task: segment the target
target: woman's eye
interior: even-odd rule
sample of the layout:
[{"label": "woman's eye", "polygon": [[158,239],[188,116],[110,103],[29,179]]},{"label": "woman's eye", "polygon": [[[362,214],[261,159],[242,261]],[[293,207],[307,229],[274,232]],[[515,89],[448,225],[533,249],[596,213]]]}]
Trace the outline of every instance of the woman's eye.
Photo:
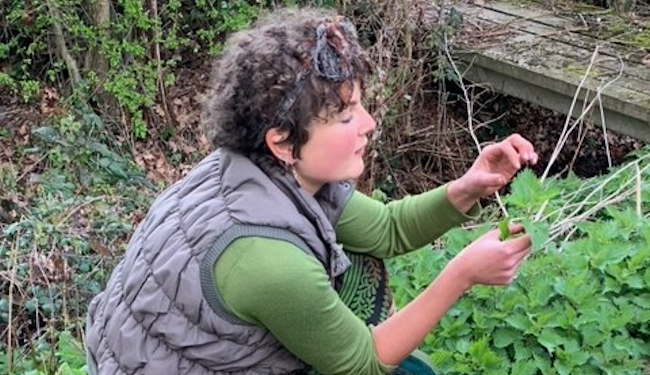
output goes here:
[{"label": "woman's eye", "polygon": [[352,121],[353,115],[352,117],[351,115],[347,117],[340,121],[343,123],[350,123]]}]

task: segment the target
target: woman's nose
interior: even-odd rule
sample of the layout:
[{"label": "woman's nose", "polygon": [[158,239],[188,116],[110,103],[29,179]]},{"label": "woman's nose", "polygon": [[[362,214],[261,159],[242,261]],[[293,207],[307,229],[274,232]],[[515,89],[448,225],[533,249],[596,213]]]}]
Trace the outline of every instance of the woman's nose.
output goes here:
[{"label": "woman's nose", "polygon": [[364,113],[362,117],[362,122],[360,128],[360,133],[365,136],[371,133],[375,130],[377,125],[375,120],[365,108],[362,109]]}]

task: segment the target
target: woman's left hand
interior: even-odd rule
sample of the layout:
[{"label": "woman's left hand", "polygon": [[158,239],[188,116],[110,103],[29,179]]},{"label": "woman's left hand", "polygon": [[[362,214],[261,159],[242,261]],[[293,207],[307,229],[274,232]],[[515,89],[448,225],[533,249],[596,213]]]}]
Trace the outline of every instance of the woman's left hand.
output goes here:
[{"label": "woman's left hand", "polygon": [[468,171],[460,178],[450,184],[448,193],[451,201],[462,211],[468,210],[479,198],[489,196],[505,186],[522,167],[527,164],[535,165],[539,158],[530,142],[518,134],[514,134],[502,141],[485,147]]}]

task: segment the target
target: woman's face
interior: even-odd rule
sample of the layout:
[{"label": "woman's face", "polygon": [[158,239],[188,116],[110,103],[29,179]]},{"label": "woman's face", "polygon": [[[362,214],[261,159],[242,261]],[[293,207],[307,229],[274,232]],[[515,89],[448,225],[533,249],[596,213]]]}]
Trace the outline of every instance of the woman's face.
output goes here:
[{"label": "woman's face", "polygon": [[296,177],[303,188],[314,195],[325,183],[357,178],[361,175],[364,169],[364,163],[363,158],[369,135],[376,129],[376,122],[362,105],[360,85],[356,82],[351,99],[347,108],[341,112],[332,114],[326,119],[316,119],[309,127],[309,140],[301,147],[300,156],[293,165]]}]

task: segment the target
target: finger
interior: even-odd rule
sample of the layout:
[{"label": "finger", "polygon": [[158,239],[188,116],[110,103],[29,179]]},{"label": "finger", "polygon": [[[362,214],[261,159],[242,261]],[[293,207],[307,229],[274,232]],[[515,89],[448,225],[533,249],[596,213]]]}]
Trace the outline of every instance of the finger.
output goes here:
[{"label": "finger", "polygon": [[507,141],[503,141],[486,147],[485,147],[481,153],[486,159],[492,163],[499,164],[502,168],[503,159],[507,160],[508,164],[517,170],[521,168],[521,164],[520,157],[515,149],[511,143]]},{"label": "finger", "polygon": [[531,236],[528,234],[526,234],[521,236],[512,238],[505,241],[507,245],[512,250],[511,254],[515,254],[517,253],[524,252],[531,247],[532,243]]},{"label": "finger", "polygon": [[494,189],[498,189],[502,187],[506,182],[501,174],[495,173],[482,173],[477,176],[477,180],[480,185],[487,188]]},{"label": "finger", "polygon": [[500,230],[498,229],[493,229],[495,230],[491,230],[483,235],[482,237],[486,238],[495,239],[501,241],[499,242],[503,242],[498,239],[500,238]]},{"label": "finger", "polygon": [[523,262],[527,259],[530,254],[530,247],[526,247],[525,249],[520,252],[513,255],[515,261],[514,268],[514,269],[518,269]]},{"label": "finger", "polygon": [[536,164],[538,160],[538,156],[534,149],[534,146],[525,138],[518,134],[513,134],[507,139],[513,146],[521,157],[523,163]]},{"label": "finger", "polygon": [[522,157],[511,143],[505,142],[498,145],[500,150],[507,158],[511,166],[518,170],[521,168],[522,161],[525,162]]},{"label": "finger", "polygon": [[509,227],[510,234],[513,235],[518,234],[525,231],[525,229],[523,225],[517,224],[510,224]]}]

